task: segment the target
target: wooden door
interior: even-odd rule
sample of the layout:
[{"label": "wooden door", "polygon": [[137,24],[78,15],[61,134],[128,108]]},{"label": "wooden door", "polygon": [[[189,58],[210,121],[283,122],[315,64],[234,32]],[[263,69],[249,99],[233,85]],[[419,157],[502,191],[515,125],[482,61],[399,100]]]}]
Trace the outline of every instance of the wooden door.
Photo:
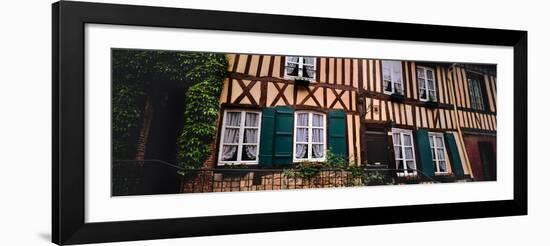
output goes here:
[{"label": "wooden door", "polygon": [[386,129],[382,128],[367,128],[365,133],[366,151],[366,159],[368,164],[371,165],[377,164],[389,166],[388,137]]}]

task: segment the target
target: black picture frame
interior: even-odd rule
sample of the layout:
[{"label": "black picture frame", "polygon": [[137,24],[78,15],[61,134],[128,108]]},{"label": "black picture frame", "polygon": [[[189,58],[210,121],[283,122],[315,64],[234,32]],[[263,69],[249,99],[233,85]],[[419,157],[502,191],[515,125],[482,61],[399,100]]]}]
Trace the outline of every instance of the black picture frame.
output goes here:
[{"label": "black picture frame", "polygon": [[[339,227],[369,225],[523,215],[527,214],[527,31],[490,29],[341,19],[199,10],[63,1],[52,4],[52,65],[52,133],[52,242],[59,244],[74,244],[153,239],[214,235]],[[183,28],[285,34],[292,34],[396,40],[491,45],[513,47],[514,65],[514,134],[514,199],[506,200],[364,208],[201,217],[93,223],[85,223],[84,216],[85,139],[84,64],[84,31],[86,23],[110,24],[136,26]]]}]

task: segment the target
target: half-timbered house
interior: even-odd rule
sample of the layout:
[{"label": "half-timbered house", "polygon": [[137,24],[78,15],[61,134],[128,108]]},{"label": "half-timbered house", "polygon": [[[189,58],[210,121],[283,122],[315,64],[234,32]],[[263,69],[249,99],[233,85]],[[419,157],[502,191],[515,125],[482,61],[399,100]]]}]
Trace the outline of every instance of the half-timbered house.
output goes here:
[{"label": "half-timbered house", "polygon": [[245,165],[255,168],[272,168],[287,167],[304,161],[315,162],[325,162],[328,153],[345,156],[352,165],[385,167],[397,170],[397,176],[405,177],[422,174],[429,177],[451,177],[455,179],[495,180],[496,124],[496,74],[493,66],[369,59],[242,54],[228,54],[228,74],[219,100],[221,109],[216,140],[212,147],[213,151],[205,167],[216,168],[228,165]]}]

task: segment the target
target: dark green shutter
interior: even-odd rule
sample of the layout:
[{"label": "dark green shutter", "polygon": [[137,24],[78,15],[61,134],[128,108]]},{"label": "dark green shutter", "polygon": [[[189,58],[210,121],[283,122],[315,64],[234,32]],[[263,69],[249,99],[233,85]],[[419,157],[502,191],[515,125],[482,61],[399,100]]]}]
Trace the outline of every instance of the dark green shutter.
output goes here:
[{"label": "dark green shutter", "polygon": [[465,174],[464,173],[460,157],[458,148],[453,134],[451,133],[445,133],[445,138],[448,149],[448,153],[450,160],[452,169],[455,176],[462,176]]},{"label": "dark green shutter", "polygon": [[345,111],[341,110],[333,110],[328,112],[328,141],[329,147],[333,154],[341,156],[347,158],[346,129],[346,115]]},{"label": "dark green shutter", "polygon": [[276,106],[275,109],[275,128],[274,135],[273,164],[278,165],[289,165],[293,163],[293,157],[292,159],[293,149],[294,118],[294,111],[291,107],[283,106]]},{"label": "dark green shutter", "polygon": [[419,157],[419,158],[423,173],[428,176],[433,176],[435,175],[430,143],[429,138],[428,131],[424,129],[419,129],[416,133],[417,146]]},{"label": "dark green shutter", "polygon": [[272,167],[273,163],[273,146],[275,123],[275,108],[263,108],[262,113],[260,138],[259,162],[259,166],[264,167]]}]

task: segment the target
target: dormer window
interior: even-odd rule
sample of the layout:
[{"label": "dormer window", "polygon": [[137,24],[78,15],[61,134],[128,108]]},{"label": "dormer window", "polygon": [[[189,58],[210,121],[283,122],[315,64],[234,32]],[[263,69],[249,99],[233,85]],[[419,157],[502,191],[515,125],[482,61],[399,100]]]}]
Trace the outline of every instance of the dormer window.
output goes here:
[{"label": "dormer window", "polygon": [[315,80],[316,63],[316,59],[314,57],[310,57],[286,56],[285,71],[285,78],[296,79],[311,80]]}]

